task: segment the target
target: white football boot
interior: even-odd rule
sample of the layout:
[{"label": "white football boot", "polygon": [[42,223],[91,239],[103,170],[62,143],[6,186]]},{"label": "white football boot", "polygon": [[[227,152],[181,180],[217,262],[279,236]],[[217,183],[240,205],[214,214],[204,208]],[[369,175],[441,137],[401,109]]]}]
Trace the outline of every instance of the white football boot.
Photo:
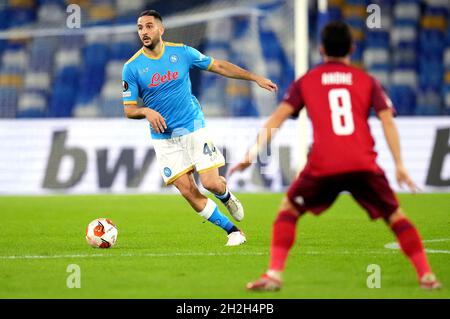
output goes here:
[{"label": "white football boot", "polygon": [[224,204],[230,214],[235,220],[239,222],[243,220],[244,216],[244,209],[240,201],[230,192],[230,196],[229,200],[225,203]]},{"label": "white football boot", "polygon": [[246,242],[246,238],[243,232],[241,231],[236,231],[231,233],[227,236],[228,238],[228,242],[227,240],[226,246],[237,246],[242,244]]}]

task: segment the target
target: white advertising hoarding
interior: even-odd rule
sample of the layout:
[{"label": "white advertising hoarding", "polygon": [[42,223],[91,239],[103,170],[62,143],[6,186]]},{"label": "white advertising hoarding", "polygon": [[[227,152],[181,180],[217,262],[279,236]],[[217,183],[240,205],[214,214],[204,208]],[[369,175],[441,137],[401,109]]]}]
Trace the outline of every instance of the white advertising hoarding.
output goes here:
[{"label": "white advertising hoarding", "polygon": [[[173,187],[164,186],[157,164],[150,137],[148,125],[144,120],[139,121],[124,119],[57,119],[53,120],[0,120],[0,194],[58,194],[133,193],[174,192]],[[401,140],[403,158],[411,176],[424,192],[450,192],[450,117],[445,117],[414,118],[396,118]],[[296,168],[300,152],[298,144],[296,122],[289,119],[278,133],[271,148],[270,154],[262,164],[255,164],[245,172],[234,175],[229,182],[232,189],[236,191],[284,191],[296,174]],[[214,142],[223,152],[226,157],[228,167],[239,160],[255,139],[257,132],[265,119],[233,118],[207,120],[207,126]],[[375,138],[379,165],[386,171],[388,179],[395,190],[400,191],[396,182],[393,162],[383,135],[381,124],[376,118],[370,118],[370,125]],[[308,142],[311,143],[311,129],[308,128]],[[226,167],[220,171],[226,172]]]}]

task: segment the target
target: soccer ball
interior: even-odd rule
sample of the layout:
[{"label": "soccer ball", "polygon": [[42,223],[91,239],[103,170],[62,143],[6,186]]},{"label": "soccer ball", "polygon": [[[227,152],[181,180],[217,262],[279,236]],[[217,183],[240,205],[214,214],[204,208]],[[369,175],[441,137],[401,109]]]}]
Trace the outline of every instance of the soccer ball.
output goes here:
[{"label": "soccer ball", "polygon": [[112,223],[109,219],[103,218],[98,218],[89,223],[86,230],[86,239],[89,245],[96,248],[107,248],[111,247],[115,245],[117,239],[118,231],[116,225]]}]

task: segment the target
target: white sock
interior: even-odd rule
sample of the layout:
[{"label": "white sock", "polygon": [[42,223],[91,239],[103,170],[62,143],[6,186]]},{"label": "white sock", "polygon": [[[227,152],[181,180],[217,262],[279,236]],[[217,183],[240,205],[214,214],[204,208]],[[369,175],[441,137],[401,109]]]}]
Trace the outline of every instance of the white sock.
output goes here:
[{"label": "white sock", "polygon": [[208,198],[207,201],[207,202],[203,210],[197,213],[201,216],[207,220],[209,219],[215,210],[217,206],[215,202]]},{"label": "white sock", "polygon": [[268,269],[267,274],[268,276],[275,279],[279,281],[282,281],[282,273],[281,271],[269,270]]}]

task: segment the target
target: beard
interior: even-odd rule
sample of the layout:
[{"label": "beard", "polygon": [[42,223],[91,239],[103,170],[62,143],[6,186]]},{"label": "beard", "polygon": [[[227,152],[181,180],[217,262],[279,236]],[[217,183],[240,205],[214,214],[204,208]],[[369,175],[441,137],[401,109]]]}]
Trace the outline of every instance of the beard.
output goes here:
[{"label": "beard", "polygon": [[150,50],[152,50],[158,45],[160,41],[159,39],[154,39],[156,40],[151,40],[151,43],[149,45],[145,45],[143,42],[144,47],[145,47]]}]

